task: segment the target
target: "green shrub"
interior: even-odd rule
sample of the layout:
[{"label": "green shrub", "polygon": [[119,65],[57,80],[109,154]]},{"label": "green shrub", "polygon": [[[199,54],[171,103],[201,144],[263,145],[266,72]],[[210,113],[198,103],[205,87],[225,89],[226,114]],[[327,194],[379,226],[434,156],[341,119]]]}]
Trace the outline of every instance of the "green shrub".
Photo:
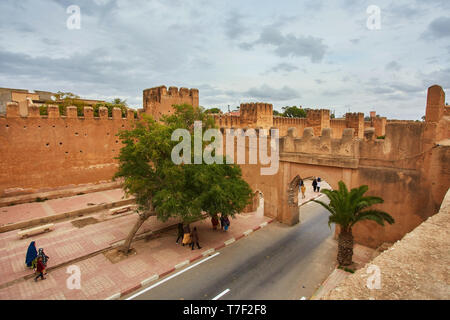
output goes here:
[{"label": "green shrub", "polygon": [[39,106],[39,112],[41,116],[43,115],[45,115],[43,116],[48,115],[48,109],[47,105],[41,105],[43,106]]}]

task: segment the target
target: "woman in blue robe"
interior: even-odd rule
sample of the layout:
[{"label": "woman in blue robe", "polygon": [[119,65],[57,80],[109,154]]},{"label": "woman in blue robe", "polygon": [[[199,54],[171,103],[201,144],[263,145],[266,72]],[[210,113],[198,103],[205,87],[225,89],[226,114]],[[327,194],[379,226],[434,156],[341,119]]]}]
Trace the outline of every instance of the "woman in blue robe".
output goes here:
[{"label": "woman in blue robe", "polygon": [[33,267],[33,262],[37,257],[37,251],[35,241],[32,241],[29,246],[27,251],[25,263],[26,263],[27,267]]}]

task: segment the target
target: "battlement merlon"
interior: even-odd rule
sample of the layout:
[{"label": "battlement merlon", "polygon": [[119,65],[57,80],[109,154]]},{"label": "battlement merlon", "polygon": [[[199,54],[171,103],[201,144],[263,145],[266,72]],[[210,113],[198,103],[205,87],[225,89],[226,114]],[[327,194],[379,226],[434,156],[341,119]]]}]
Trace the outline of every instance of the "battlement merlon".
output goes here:
[{"label": "battlement merlon", "polygon": [[273,115],[273,105],[268,103],[264,103],[258,102],[254,103],[250,102],[252,103],[241,103],[240,106],[240,111],[242,112],[246,112],[252,114],[256,113],[261,114]]},{"label": "battlement merlon", "polygon": [[364,113],[359,113],[361,112],[356,113],[356,112],[354,113],[346,113],[345,118],[348,120],[353,120],[360,121],[362,119],[363,122],[364,120]]},{"label": "battlement merlon", "polygon": [[163,85],[163,86],[156,87],[150,88],[143,90],[144,97],[147,96],[156,96],[154,97],[169,96],[178,97],[189,96],[198,98],[199,94],[199,90],[194,88],[188,89],[189,88],[180,87],[180,90],[176,87],[172,86],[167,89],[167,87]]},{"label": "battlement merlon", "polygon": [[162,115],[172,113],[172,105],[186,103],[198,108],[199,104],[199,90],[194,88],[190,89],[183,87],[179,88],[171,86],[168,90],[166,86],[161,86],[152,88],[143,90],[143,106],[144,112],[153,115],[158,120]]},{"label": "battlement merlon", "polygon": [[41,115],[40,113],[39,106],[34,104],[28,104],[28,111],[26,116],[22,116],[19,111],[19,103],[15,102],[8,102],[7,107],[6,118],[21,118],[25,119],[30,118],[55,119],[63,118],[70,119],[78,118],[83,119],[93,119],[95,118],[105,120],[112,120],[110,119],[119,120],[135,120],[134,115],[134,109],[128,109],[124,118],[122,115],[122,110],[119,108],[113,108],[112,118],[108,116],[108,109],[104,107],[99,107],[99,117],[94,117],[94,112],[92,107],[83,107],[83,116],[78,116],[77,106],[68,106],[66,109],[66,115],[61,115],[58,105],[48,105],[47,110],[47,115]]},{"label": "battlement merlon", "polygon": [[428,88],[427,98],[426,115],[426,122],[439,122],[443,116],[445,112],[445,93],[440,85],[434,85]]},{"label": "battlement merlon", "polygon": [[297,137],[297,133],[295,128],[289,128],[287,136],[280,138],[280,152],[281,160],[291,161],[300,163],[328,165],[331,166],[357,168],[359,161],[359,146],[362,139],[354,138],[354,128],[348,128],[344,130],[341,138],[337,139],[332,138],[332,128],[322,128],[320,136],[315,135],[315,130],[311,127],[305,128],[301,137]]}]

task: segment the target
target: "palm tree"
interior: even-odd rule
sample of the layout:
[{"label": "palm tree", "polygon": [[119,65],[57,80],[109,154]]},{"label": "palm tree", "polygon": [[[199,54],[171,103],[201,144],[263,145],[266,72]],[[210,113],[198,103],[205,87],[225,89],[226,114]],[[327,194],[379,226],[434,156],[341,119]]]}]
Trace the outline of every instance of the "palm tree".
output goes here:
[{"label": "palm tree", "polygon": [[357,222],[365,220],[372,220],[384,227],[384,220],[392,225],[395,221],[388,213],[374,209],[368,209],[370,206],[385,202],[382,198],[374,196],[363,196],[369,190],[367,185],[360,186],[359,188],[354,188],[349,192],[344,182],[339,180],[339,190],[331,190],[325,189],[321,191],[331,200],[329,204],[317,200],[313,200],[326,208],[330,213],[328,224],[330,227],[332,222],[340,226],[340,233],[338,237],[338,251],[337,260],[340,266],[347,266],[352,264],[353,249],[354,241],[352,233],[352,228]]}]

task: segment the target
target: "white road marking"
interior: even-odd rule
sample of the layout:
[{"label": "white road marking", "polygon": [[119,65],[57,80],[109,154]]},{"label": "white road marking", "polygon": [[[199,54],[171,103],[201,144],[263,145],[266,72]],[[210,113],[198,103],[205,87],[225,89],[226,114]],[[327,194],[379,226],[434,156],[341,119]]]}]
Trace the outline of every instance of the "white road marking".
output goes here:
[{"label": "white road marking", "polygon": [[151,282],[158,280],[159,276],[159,275],[156,274],[154,275],[153,276],[142,281],[141,284],[143,287],[150,283]]},{"label": "white road marking", "polygon": [[186,260],[182,262],[176,265],[175,264],[175,269],[179,269],[189,264],[189,260]]},{"label": "white road marking", "polygon": [[214,252],[215,250],[216,249],[212,248],[210,249],[209,249],[203,252],[202,255],[205,256],[210,254]]},{"label": "white road marking", "polygon": [[115,300],[120,298],[121,293],[117,293],[105,299],[106,300]]},{"label": "white road marking", "polygon": [[232,238],[228,240],[223,243],[227,246],[235,242],[235,238]]},{"label": "white road marking", "polygon": [[126,299],[127,300],[131,300],[140,295],[154,288],[167,281],[168,281],[177,276],[204,262],[205,262],[214,257],[220,254],[220,252],[218,252],[206,258],[182,270],[168,277],[137,293]]},{"label": "white road marking", "polygon": [[230,292],[230,289],[227,289],[212,299],[213,300],[217,300],[219,299],[223,296],[229,292]]},{"label": "white road marking", "polygon": [[253,232],[253,231],[254,230],[250,229],[244,232],[245,237],[246,236],[247,236]]},{"label": "white road marking", "polygon": [[262,228],[268,225],[268,222],[263,222],[265,223],[260,224],[261,229]]}]

